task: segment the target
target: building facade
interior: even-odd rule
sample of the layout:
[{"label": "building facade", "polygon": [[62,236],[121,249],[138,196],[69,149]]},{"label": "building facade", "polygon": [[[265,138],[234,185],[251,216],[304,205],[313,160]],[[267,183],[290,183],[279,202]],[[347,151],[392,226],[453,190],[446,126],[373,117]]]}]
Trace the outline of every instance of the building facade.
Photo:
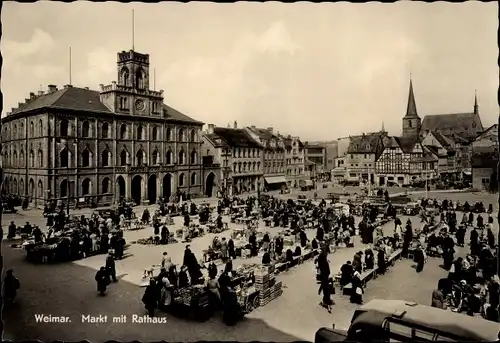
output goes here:
[{"label": "building facade", "polygon": [[350,137],[350,144],[345,159],[345,164],[346,173],[345,180],[349,182],[369,183],[374,185],[375,181],[375,164],[383,149],[383,145],[382,141],[383,135],[378,133],[366,134]]},{"label": "building facade", "polygon": [[376,179],[379,186],[394,185],[402,186],[426,177],[431,179],[435,166],[434,159],[430,153],[423,148],[420,135],[421,129],[421,118],[418,116],[412,82],[410,79],[409,95],[406,114],[402,119],[402,134],[400,137],[390,136],[384,136],[382,140],[383,146],[382,152],[376,163]]},{"label": "building facade", "polygon": [[248,134],[247,130],[238,128],[235,121],[234,128],[228,128],[217,127],[210,123],[203,137],[203,154],[206,156],[213,156],[215,164],[219,164],[221,168],[220,174],[221,180],[219,183],[221,192],[230,196],[236,195],[249,192],[255,192],[263,189],[264,185],[262,157],[263,151],[263,147]]},{"label": "building facade", "polygon": [[499,159],[498,124],[495,124],[476,137],[472,143],[472,176],[473,188],[480,190],[484,190],[488,191],[497,190],[497,182],[498,177],[497,172],[497,166]]},{"label": "building facade", "polygon": [[285,149],[284,142],[280,135],[274,133],[274,129],[271,127],[264,129],[253,126],[245,128],[249,135],[263,147],[262,160],[264,181],[267,189],[279,189],[287,186],[287,181],[285,177]]},{"label": "building facade", "polygon": [[457,154],[455,146],[455,142],[443,135],[438,131],[434,131],[426,133],[422,140],[422,145],[430,150],[437,159],[438,159],[437,170],[438,175],[443,177],[447,175],[457,174],[459,171],[457,160]]},{"label": "building facade", "polygon": [[290,135],[282,138],[284,143],[285,151],[285,165],[286,171],[285,176],[287,183],[288,187],[294,188],[299,187],[300,180],[304,180],[306,175],[305,158],[305,153],[304,144],[300,141],[299,137],[294,137]]},{"label": "building facade", "polygon": [[27,197],[40,207],[48,200],[68,199],[80,202],[91,198],[101,205],[110,204],[120,198],[130,199],[138,203],[154,203],[160,196],[169,198],[179,191],[195,197],[203,193],[201,151],[203,123],[189,117],[163,103],[163,91],[150,90],[149,77],[149,55],[130,50],[118,53],[117,58],[118,81],[107,86],[101,85],[100,92],[68,85],[61,89],[49,84],[47,93],[42,92],[34,93],[2,120],[3,161],[6,175],[5,191]]}]

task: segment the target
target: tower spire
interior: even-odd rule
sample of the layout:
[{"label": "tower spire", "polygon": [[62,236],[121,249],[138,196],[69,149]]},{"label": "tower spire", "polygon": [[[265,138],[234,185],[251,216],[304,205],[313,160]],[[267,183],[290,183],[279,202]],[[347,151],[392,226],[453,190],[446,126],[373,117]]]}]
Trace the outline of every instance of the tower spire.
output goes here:
[{"label": "tower spire", "polygon": [[407,108],[406,117],[418,117],[415,100],[412,82],[411,73],[410,75],[410,79],[409,94]]},{"label": "tower spire", "polygon": [[383,120],[382,125],[381,132],[385,132],[385,127],[384,122]]},{"label": "tower spire", "polygon": [[476,89],[475,91],[475,95],[474,110],[474,114],[479,114],[478,107],[477,91]]}]

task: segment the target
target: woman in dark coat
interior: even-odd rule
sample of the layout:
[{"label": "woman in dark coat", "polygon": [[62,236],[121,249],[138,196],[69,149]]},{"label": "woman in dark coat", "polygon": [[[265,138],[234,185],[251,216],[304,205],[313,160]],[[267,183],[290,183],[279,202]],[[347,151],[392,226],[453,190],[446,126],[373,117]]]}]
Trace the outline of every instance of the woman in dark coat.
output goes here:
[{"label": "woman in dark coat", "polygon": [[15,298],[20,287],[20,283],[18,279],[14,276],[12,268],[6,272],[6,275],[4,279],[4,299],[10,301],[10,303],[14,304],[15,302]]},{"label": "woman in dark coat", "polygon": [[232,239],[229,239],[228,244],[228,254],[231,259],[235,259],[236,257],[234,242]]},{"label": "woman in dark coat", "polygon": [[320,226],[318,226],[316,234],[316,239],[321,242],[322,240],[323,242],[324,236],[324,231],[322,227]]},{"label": "woman in dark coat", "polygon": [[379,248],[381,249],[378,249],[377,258],[377,273],[382,274],[383,274],[386,272],[387,268],[385,258],[385,252],[383,248]]},{"label": "woman in dark coat", "polygon": [[185,288],[185,287],[189,286],[189,281],[188,277],[187,272],[186,273],[187,268],[186,266],[182,266],[180,271],[178,274],[178,288],[181,289]]},{"label": "woman in dark coat", "polygon": [[171,265],[168,271],[168,275],[167,276],[171,284],[174,288],[177,288],[178,286],[178,278],[177,274],[176,267],[175,265]]},{"label": "woman in dark coat", "polygon": [[340,285],[341,289],[345,286],[352,282],[352,278],[353,276],[354,270],[352,266],[351,261],[347,261],[341,268]]},{"label": "woman in dark coat", "polygon": [[232,288],[228,288],[224,295],[223,304],[223,321],[226,325],[231,326],[235,325],[242,315],[241,308],[238,302],[236,293]]},{"label": "woman in dark coat", "polygon": [[419,273],[423,270],[425,261],[425,257],[424,252],[421,246],[418,246],[415,251],[414,254],[414,260],[417,264],[416,268],[416,272]]},{"label": "woman in dark coat", "polygon": [[374,268],[374,255],[372,250],[370,249],[366,249],[365,252],[365,265],[367,270],[370,270]]},{"label": "woman in dark coat", "polygon": [[302,229],[299,233],[300,240],[301,244],[300,242],[302,248],[306,247],[308,239],[307,240],[307,236],[306,234]]},{"label": "woman in dark coat", "polygon": [[218,272],[217,268],[214,262],[213,261],[209,264],[208,269],[208,274],[211,279],[216,277]]},{"label": "woman in dark coat", "polygon": [[353,276],[352,283],[352,292],[350,298],[350,302],[352,303],[361,305],[363,302],[362,295],[364,292],[360,278],[360,274],[356,271]]},{"label": "woman in dark coat", "polygon": [[251,246],[251,256],[257,256],[258,253],[257,240],[255,233],[252,233],[249,238],[249,243]]},{"label": "woman in dark coat", "polygon": [[158,306],[159,295],[158,288],[154,280],[150,280],[150,284],[148,285],[142,298],[142,301],[144,304],[149,316],[152,317],[154,316],[154,312],[155,310]]},{"label": "woman in dark coat", "polygon": [[97,290],[101,296],[105,295],[105,294],[107,287],[111,282],[110,276],[108,272],[105,267],[101,267],[99,271],[98,270],[95,276],[95,280],[97,283]]}]

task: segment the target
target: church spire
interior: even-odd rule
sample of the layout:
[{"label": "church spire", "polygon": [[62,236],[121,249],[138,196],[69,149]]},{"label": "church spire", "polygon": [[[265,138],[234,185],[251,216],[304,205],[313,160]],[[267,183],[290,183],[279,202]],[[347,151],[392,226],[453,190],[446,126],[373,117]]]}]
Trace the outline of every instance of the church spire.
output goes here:
[{"label": "church spire", "polygon": [[475,92],[474,112],[474,114],[479,114],[478,102],[477,95],[477,89]]},{"label": "church spire", "polygon": [[410,73],[410,78],[409,95],[407,107],[406,117],[418,117],[415,100],[414,95],[413,87],[412,82],[411,75]]},{"label": "church spire", "polygon": [[385,130],[385,126],[383,121],[382,124],[381,132],[387,132]]}]

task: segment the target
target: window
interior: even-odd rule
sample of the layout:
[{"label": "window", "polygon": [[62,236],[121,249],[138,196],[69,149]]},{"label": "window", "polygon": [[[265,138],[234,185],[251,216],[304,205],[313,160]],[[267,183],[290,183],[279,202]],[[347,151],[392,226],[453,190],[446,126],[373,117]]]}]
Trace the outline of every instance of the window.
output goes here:
[{"label": "window", "polygon": [[233,163],[233,172],[235,172],[236,174],[237,170],[237,163]]},{"label": "window", "polygon": [[127,68],[125,67],[123,67],[121,71],[121,76],[120,80],[122,85],[127,86],[129,86],[129,72]]},{"label": "window", "polygon": [[425,342],[429,341],[433,341],[434,336],[435,334],[431,332],[426,331],[417,329],[413,329],[413,341]]},{"label": "window", "polygon": [[43,151],[41,148],[38,152],[37,160],[38,164],[38,168],[43,168],[44,166],[43,156],[44,157]]},{"label": "window", "polygon": [[179,165],[183,165],[185,162],[185,157],[184,152],[181,148],[181,151],[179,153],[179,158],[178,163]]},{"label": "window", "polygon": [[183,129],[179,129],[178,140],[178,141],[182,141],[180,142],[184,141],[184,131]]},{"label": "window", "polygon": [[185,177],[183,173],[182,172],[179,176],[179,185],[180,187],[184,186],[185,181],[184,178]]},{"label": "window", "polygon": [[137,166],[142,166],[144,163],[144,152],[141,150],[139,150],[136,155],[136,158]]},{"label": "window", "polygon": [[173,156],[172,152],[169,149],[166,154],[166,164],[168,165],[173,164],[172,158]]},{"label": "window", "polygon": [[139,89],[143,89],[145,88],[144,75],[141,69],[138,69],[135,76],[135,86]]},{"label": "window", "polygon": [[167,128],[166,133],[166,139],[167,141],[171,141],[171,136],[172,132],[171,128]]},{"label": "window", "polygon": [[101,162],[102,167],[108,167],[109,165],[110,153],[106,148],[102,153],[101,158],[102,164]]},{"label": "window", "polygon": [[474,121],[472,124],[472,128],[475,129],[476,128],[476,124]]},{"label": "window", "polygon": [[159,164],[159,155],[157,150],[155,150],[154,152],[153,150],[152,157],[152,164],[155,165]]},{"label": "window", "polygon": [[64,118],[64,119],[61,120],[60,125],[60,136],[63,137],[67,137],[69,134],[69,124],[68,120]]},{"label": "window", "polygon": [[125,166],[129,163],[128,158],[128,152],[124,149],[123,149],[120,154],[120,166]]},{"label": "window", "polygon": [[32,120],[30,123],[30,137],[34,137],[35,135],[34,124]]},{"label": "window", "polygon": [[38,128],[40,138],[42,135],[43,137],[43,122],[41,118],[39,121],[39,126]]},{"label": "window", "polygon": [[90,125],[88,121],[84,121],[82,125],[82,137],[84,138],[88,138],[90,135]]},{"label": "window", "polygon": [[387,327],[390,332],[390,336],[391,338],[407,340],[411,339],[412,335],[412,328],[401,324],[390,322],[388,322],[388,326]]},{"label": "window", "polygon": [[14,124],[13,131],[13,135],[12,135],[15,140],[17,137],[17,125]]},{"label": "window", "polygon": [[142,125],[139,125],[137,128],[137,135],[136,139],[141,140],[145,139],[143,137],[143,129]]},{"label": "window", "polygon": [[102,182],[102,194],[111,193],[110,191],[111,187],[110,186],[111,182],[109,178],[104,178]]},{"label": "window", "polygon": [[91,191],[91,180],[88,178],[87,178],[82,181],[82,195],[89,195]]},{"label": "window", "polygon": [[127,126],[126,124],[122,124],[120,128],[120,139],[126,139],[127,137]]},{"label": "window", "polygon": [[196,131],[194,129],[191,131],[191,135],[190,140],[191,142],[195,142],[196,140]]},{"label": "window", "polygon": [[410,119],[408,122],[408,127],[411,128],[412,128],[412,122]]},{"label": "window", "polygon": [[34,151],[32,150],[31,149],[29,153],[30,167],[33,168],[35,167],[35,162]]},{"label": "window", "polygon": [[21,122],[20,127],[20,135],[19,133],[20,138],[23,138],[25,134],[24,129],[24,124],[25,123]]},{"label": "window", "polygon": [[102,138],[109,138],[109,124],[105,122],[105,123],[102,124]]},{"label": "window", "polygon": [[196,151],[192,151],[190,157],[190,164],[193,165],[197,164],[197,156]]},{"label": "window", "polygon": [[154,141],[158,140],[158,129],[155,125],[152,130],[152,140],[156,140]]},{"label": "window", "polygon": [[89,150],[87,149],[85,149],[82,153],[82,167],[89,167],[90,165],[91,155]]},{"label": "window", "polygon": [[192,173],[191,176],[191,185],[196,185],[196,180],[197,182],[196,177],[196,173]]},{"label": "window", "polygon": [[61,150],[60,155],[60,167],[69,167],[69,152],[67,148],[65,148]]},{"label": "window", "polygon": [[122,110],[127,110],[129,109],[128,98],[126,97],[120,97],[120,107],[118,107]]},{"label": "window", "polygon": [[25,162],[24,160],[25,158],[23,149],[21,149],[19,157],[20,159],[20,166],[24,167],[26,165],[24,164]]}]

